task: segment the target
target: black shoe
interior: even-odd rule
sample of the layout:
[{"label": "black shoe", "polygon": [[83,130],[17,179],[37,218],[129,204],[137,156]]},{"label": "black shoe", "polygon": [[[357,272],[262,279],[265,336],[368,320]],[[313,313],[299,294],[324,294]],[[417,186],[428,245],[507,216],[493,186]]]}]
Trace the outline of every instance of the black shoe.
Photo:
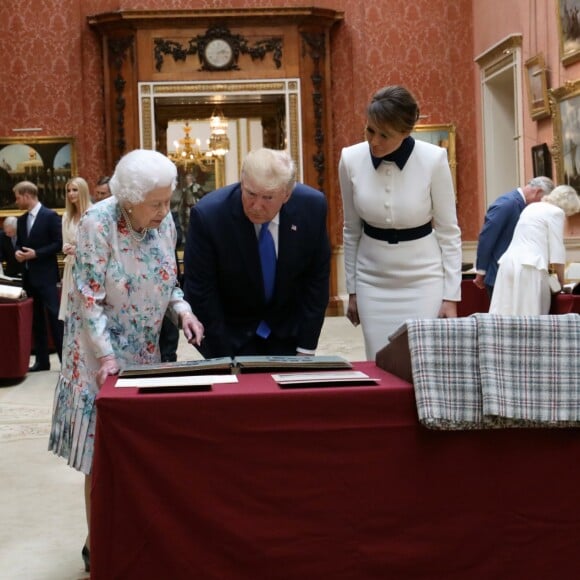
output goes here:
[{"label": "black shoe", "polygon": [[34,372],[50,370],[50,363],[41,364],[37,362],[33,365],[34,366],[29,367],[28,372]]},{"label": "black shoe", "polygon": [[86,543],[83,547],[81,554],[84,562],[85,570],[86,572],[90,572],[90,555],[88,547],[87,548]]}]

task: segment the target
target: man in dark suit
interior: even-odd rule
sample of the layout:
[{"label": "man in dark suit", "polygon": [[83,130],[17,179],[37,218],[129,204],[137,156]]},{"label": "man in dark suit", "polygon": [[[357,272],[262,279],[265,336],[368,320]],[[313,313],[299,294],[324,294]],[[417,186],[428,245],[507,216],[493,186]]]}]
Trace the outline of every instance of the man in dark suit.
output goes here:
[{"label": "man in dark suit", "polygon": [[12,277],[20,277],[21,267],[15,256],[17,235],[17,219],[13,216],[9,216],[4,219],[2,228],[3,230],[0,234],[0,260],[5,261],[6,265],[4,269],[4,275]]},{"label": "man in dark suit", "polygon": [[[330,250],[326,226],[327,204],[323,193],[295,181],[295,165],[287,152],[268,149],[259,149],[248,154],[242,166],[240,182],[207,194],[192,208],[185,249],[185,296],[205,328],[205,337],[199,349],[206,358],[243,355],[278,355],[315,354],[329,297]],[[273,277],[264,281],[264,272]],[[269,247],[270,258],[265,257]]]},{"label": "man in dark suit", "polygon": [[543,196],[549,194],[554,187],[552,180],[543,176],[532,178],[524,187],[516,189],[501,196],[490,205],[486,214],[484,224],[480,233],[477,248],[475,285],[482,289],[486,288],[490,299],[492,295],[498,268],[498,260],[508,248],[521,213],[527,204],[540,201]]},{"label": "man in dark suit", "polygon": [[48,317],[53,342],[60,360],[62,352],[62,326],[58,319],[59,301],[57,286],[59,279],[57,256],[62,247],[62,229],[60,216],[54,211],[43,206],[38,199],[38,191],[34,182],[22,181],[13,187],[17,208],[27,211],[19,217],[17,223],[17,242],[16,259],[22,264],[23,286],[27,293],[34,300],[33,315],[33,334],[36,357],[36,363],[28,370],[32,372],[50,369],[46,323],[46,317]]}]

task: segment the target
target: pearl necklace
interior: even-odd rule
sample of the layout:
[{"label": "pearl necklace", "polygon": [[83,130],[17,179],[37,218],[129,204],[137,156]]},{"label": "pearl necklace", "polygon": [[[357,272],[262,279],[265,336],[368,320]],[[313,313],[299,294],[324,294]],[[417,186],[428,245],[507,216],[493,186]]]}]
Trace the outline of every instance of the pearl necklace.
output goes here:
[{"label": "pearl necklace", "polygon": [[120,209],[123,216],[126,222],[130,236],[136,241],[140,242],[144,240],[148,232],[148,228],[146,228],[141,232],[136,232],[133,228],[130,218],[127,212],[123,206],[119,204]]}]

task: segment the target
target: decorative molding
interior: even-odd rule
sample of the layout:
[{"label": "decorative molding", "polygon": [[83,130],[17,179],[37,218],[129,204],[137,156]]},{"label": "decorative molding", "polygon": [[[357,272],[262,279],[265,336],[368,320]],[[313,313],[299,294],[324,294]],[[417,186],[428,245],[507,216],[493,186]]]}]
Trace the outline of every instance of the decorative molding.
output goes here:
[{"label": "decorative molding", "polygon": [[318,175],[317,183],[320,190],[324,191],[325,158],[324,149],[324,145],[325,137],[323,127],[324,100],[323,89],[323,85],[324,77],[321,71],[321,62],[325,55],[325,34],[313,34],[302,32],[301,34],[303,41],[303,55],[307,52],[314,64],[314,70],[311,76],[313,90],[312,95],[313,107],[315,122],[315,134],[314,139],[316,146],[316,151],[312,157],[313,162]]},{"label": "decorative molding", "polygon": [[[164,63],[164,56],[168,55],[172,56],[175,62],[185,62],[188,56],[197,54],[200,62],[200,71],[215,71],[240,70],[238,63],[240,55],[249,55],[252,60],[263,60],[267,53],[272,53],[272,58],[277,69],[281,68],[282,62],[282,39],[275,37],[267,38],[257,41],[252,46],[245,37],[238,34],[233,34],[226,26],[210,27],[204,35],[197,35],[189,40],[186,47],[178,41],[156,38],[154,42],[155,68],[160,73]],[[226,66],[219,68],[213,67],[205,58],[205,51],[207,44],[216,39],[225,40],[231,46],[233,53],[233,58]]]},{"label": "decorative molding", "polygon": [[129,36],[108,38],[108,43],[111,65],[116,71],[116,75],[114,81],[114,86],[116,94],[115,102],[116,118],[116,131],[117,135],[116,142],[118,157],[121,157],[124,153],[126,148],[125,127],[125,120],[124,116],[126,107],[126,101],[124,95],[126,81],[122,74],[123,65],[126,60],[128,51],[133,48],[135,36]]}]

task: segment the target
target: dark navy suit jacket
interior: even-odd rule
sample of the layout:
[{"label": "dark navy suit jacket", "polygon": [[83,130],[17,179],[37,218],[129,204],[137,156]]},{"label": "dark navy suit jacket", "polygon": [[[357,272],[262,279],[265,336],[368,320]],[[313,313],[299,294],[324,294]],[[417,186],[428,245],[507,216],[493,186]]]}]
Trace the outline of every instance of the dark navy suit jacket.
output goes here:
[{"label": "dark navy suit jacket", "polygon": [[6,267],[4,271],[5,276],[15,277],[20,275],[21,271],[21,264],[15,259],[15,249],[12,244],[12,239],[3,232],[0,232],[0,259],[6,261]]},{"label": "dark navy suit jacket", "polygon": [[256,229],[243,212],[240,183],[236,183],[206,195],[191,210],[184,260],[185,276],[185,296],[205,328],[205,336],[200,350],[205,357],[235,356],[243,345],[252,339],[261,319],[267,322],[273,335],[277,338],[295,340],[296,346],[314,350],[317,346],[329,297],[330,249],[326,227],[327,204],[323,193],[302,184],[297,184],[290,198],[280,211],[278,254],[274,295],[270,303],[266,303],[262,281]]},{"label": "dark navy suit jacket", "polygon": [[487,271],[483,282],[488,286],[494,286],[498,268],[498,260],[507,249],[512,239],[515,228],[521,213],[527,204],[518,190],[514,190],[501,196],[490,205],[486,214],[484,224],[479,236],[476,261],[476,269]]},{"label": "dark navy suit jacket", "polygon": [[62,228],[60,216],[54,211],[42,205],[37,215],[29,236],[27,232],[27,212],[17,218],[17,248],[28,247],[35,250],[37,258],[23,263],[23,285],[38,288],[44,286],[56,286],[59,281],[59,273],[57,259],[57,254],[62,250]]}]

